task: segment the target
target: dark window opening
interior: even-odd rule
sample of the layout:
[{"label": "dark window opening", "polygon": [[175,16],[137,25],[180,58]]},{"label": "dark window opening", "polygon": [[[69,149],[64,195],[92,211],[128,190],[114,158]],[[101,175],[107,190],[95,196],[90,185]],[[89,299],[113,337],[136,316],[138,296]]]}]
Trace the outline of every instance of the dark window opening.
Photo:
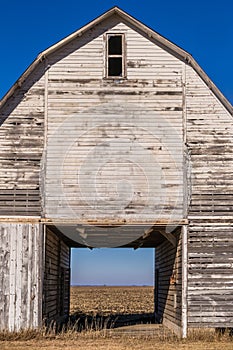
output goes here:
[{"label": "dark window opening", "polygon": [[109,57],[108,72],[108,76],[121,76],[122,74],[122,58],[115,58],[111,57],[110,59]]},{"label": "dark window opening", "polygon": [[109,77],[123,77],[124,75],[124,45],[124,38],[123,34],[108,34],[107,37],[107,48],[106,53],[107,65],[106,76]]},{"label": "dark window opening", "polygon": [[109,36],[108,41],[108,54],[111,55],[122,55],[122,36]]}]

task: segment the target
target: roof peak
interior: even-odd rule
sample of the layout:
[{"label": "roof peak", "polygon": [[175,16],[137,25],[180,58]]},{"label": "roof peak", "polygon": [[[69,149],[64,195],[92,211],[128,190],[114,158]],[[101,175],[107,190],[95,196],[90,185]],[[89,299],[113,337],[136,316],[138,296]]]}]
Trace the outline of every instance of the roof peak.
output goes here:
[{"label": "roof peak", "polygon": [[189,53],[167,39],[132,16],[117,6],[114,6],[108,10],[98,17],[82,27],[81,28],[47,49],[40,53],[36,59],[27,69],[1,100],[0,103],[0,108],[5,104],[8,99],[14,92],[23,82],[41,61],[54,52],[70,42],[71,41],[76,39],[83,35],[83,33],[89,30],[109,17],[114,14],[119,15],[124,21],[138,30],[151,40],[156,44],[176,57],[192,67],[199,75],[209,88],[214,92],[216,96],[230,113],[233,114],[233,109],[231,104],[220,91],[211,80]]}]

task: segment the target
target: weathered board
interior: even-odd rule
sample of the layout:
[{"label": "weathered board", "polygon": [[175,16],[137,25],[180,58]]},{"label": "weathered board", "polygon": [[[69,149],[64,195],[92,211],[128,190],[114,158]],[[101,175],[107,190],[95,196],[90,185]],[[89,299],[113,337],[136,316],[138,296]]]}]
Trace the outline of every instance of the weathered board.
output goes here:
[{"label": "weathered board", "polygon": [[33,72],[34,73],[15,93],[0,110],[0,211],[0,215],[12,216],[17,215],[32,216],[41,214],[40,173],[41,160],[44,146],[44,63]]},{"label": "weathered board", "polygon": [[[128,26],[115,17],[112,17],[55,53],[48,60],[49,68],[46,74],[47,86],[46,96],[48,96],[46,169],[45,180],[45,213],[47,218],[55,219],[68,218],[72,219],[104,221],[123,220],[127,222],[138,222],[155,221],[161,219],[182,219],[184,215],[183,170],[183,88],[182,80],[183,64],[179,60],[144,37],[134,28]],[[104,36],[106,29],[111,33],[125,33],[127,45],[127,79],[104,79]]]},{"label": "weathered board", "polygon": [[182,239],[180,229],[176,229],[176,233],[173,234],[176,240],[176,246],[174,246],[167,240],[160,245],[155,250],[155,309],[156,319],[160,322],[165,324],[167,323],[176,333],[180,333],[179,329],[181,329],[182,322]]},{"label": "weathered board", "polygon": [[232,219],[233,197],[233,174],[232,170],[233,158],[233,125],[231,116],[195,72],[188,66],[186,72],[186,95],[187,117],[187,143],[190,157],[191,169],[191,176],[189,185],[192,193],[189,211],[188,262],[188,327],[233,327],[233,230]]},{"label": "weathered board", "polygon": [[43,249],[43,241],[42,228],[40,224],[12,224],[0,223],[0,314],[0,330],[18,331],[22,328],[34,328],[42,325],[42,277]]},{"label": "weathered board", "polygon": [[59,236],[48,227],[46,228],[45,249],[45,261],[44,274],[43,293],[44,297],[43,308],[43,320],[48,323],[52,321],[58,321],[69,315],[69,306],[70,284],[70,249]]}]

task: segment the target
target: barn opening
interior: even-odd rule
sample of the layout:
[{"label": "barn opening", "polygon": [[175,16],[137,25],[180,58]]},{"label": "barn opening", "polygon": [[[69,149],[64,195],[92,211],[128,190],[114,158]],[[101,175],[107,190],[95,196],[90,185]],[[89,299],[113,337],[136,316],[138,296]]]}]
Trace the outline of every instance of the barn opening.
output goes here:
[{"label": "barn opening", "polygon": [[117,327],[125,325],[140,323],[154,323],[154,250],[149,248],[142,248],[135,250],[131,248],[124,248],[82,249],[72,249],[71,256],[71,271],[70,312],[71,316],[78,318],[83,317],[92,317],[107,320],[107,325]]},{"label": "barn opening", "polygon": [[[167,324],[170,328],[174,324],[181,324],[182,274],[181,233],[181,227],[177,227],[173,233],[163,232],[161,227],[153,231],[148,237],[131,242],[120,248],[90,249],[83,246],[82,248],[60,233],[53,227],[47,225],[45,243],[45,260],[43,316],[48,322],[55,319],[60,323],[70,315],[72,320],[93,319],[93,316],[101,319],[107,327],[117,327],[135,324],[150,323],[160,323]],[[139,281],[139,271],[142,275],[142,269],[139,259],[134,271],[134,279],[130,274],[125,262],[128,254],[128,262],[135,264],[135,257],[141,255],[141,264],[143,256],[150,255],[150,267],[143,268],[148,277]],[[120,266],[114,267],[111,261]],[[82,285],[77,287],[74,285]]]}]

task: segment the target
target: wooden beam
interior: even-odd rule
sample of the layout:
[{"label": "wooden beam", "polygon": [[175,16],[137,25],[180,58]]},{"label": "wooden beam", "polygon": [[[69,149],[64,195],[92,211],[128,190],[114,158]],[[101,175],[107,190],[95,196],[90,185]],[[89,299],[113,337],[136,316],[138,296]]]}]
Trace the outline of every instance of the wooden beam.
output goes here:
[{"label": "wooden beam", "polygon": [[139,241],[137,245],[134,246],[134,250],[135,250],[141,247],[142,246],[143,246],[144,241],[151,235],[154,230],[154,229],[155,228],[151,227],[150,228],[145,230],[144,233]]},{"label": "wooden beam", "polygon": [[163,235],[175,248],[177,244],[177,243],[176,239],[172,233],[161,230],[158,231],[162,234],[160,235]]},{"label": "wooden beam", "polygon": [[39,217],[31,216],[27,217],[15,216],[14,217],[8,216],[9,217],[4,216],[0,216],[0,222],[5,223],[39,223],[41,222],[41,218]]},{"label": "wooden beam", "polygon": [[146,221],[130,221],[115,219],[101,221],[99,220],[88,220],[84,221],[84,220],[61,218],[50,219],[48,218],[41,218],[41,222],[46,224],[49,225],[82,225],[94,225],[108,227],[119,225],[125,226],[127,225],[144,226],[148,226],[148,228],[153,226],[176,226],[174,227],[181,226],[189,223],[187,219],[175,220],[170,220],[162,219],[164,220]]}]

